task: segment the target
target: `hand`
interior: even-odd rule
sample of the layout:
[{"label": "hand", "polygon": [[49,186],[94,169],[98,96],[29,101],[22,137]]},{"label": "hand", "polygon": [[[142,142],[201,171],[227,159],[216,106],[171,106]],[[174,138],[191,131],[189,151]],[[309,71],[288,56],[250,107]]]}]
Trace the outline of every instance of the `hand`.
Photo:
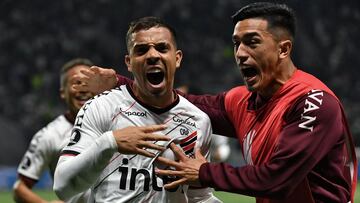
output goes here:
[{"label": "hand", "polygon": [[196,149],[195,154],[195,158],[193,159],[186,156],[182,149],[178,147],[173,143],[171,143],[170,147],[176,156],[179,160],[179,162],[174,161],[163,157],[158,157],[156,160],[162,164],[170,166],[175,167],[176,170],[168,170],[156,169],[155,171],[157,175],[176,176],[180,179],[164,185],[164,189],[169,189],[177,187],[179,185],[184,184],[194,186],[201,186],[199,179],[199,172],[201,165],[207,162],[204,156],[201,154],[200,149]]},{"label": "hand", "polygon": [[86,91],[94,93],[96,95],[105,91],[113,88],[116,87],[117,81],[116,72],[112,69],[108,69],[95,66],[93,66],[89,69],[85,69],[80,71],[81,73],[74,76],[75,79],[81,82],[80,84],[74,84],[72,88],[73,88],[78,91]]},{"label": "hand", "polygon": [[166,125],[150,125],[152,126],[140,127],[128,127],[121,129],[113,131],[113,135],[115,139],[118,146],[118,151],[123,154],[138,154],[143,155],[149,157],[154,157],[154,154],[145,149],[153,149],[161,151],[165,150],[165,147],[155,144],[154,141],[168,141],[171,139],[164,135],[157,135],[152,133],[166,129]]}]

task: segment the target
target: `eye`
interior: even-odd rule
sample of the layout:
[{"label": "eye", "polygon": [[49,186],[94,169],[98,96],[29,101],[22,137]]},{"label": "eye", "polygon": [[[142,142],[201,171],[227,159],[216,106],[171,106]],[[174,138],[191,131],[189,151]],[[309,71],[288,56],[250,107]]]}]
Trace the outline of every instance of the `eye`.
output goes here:
[{"label": "eye", "polygon": [[145,45],[138,45],[140,46],[135,46],[133,51],[135,55],[142,55],[146,53],[149,49],[149,47]]},{"label": "eye", "polygon": [[245,39],[244,40],[244,44],[252,48],[255,48],[260,42],[260,40],[254,37],[249,38]]},{"label": "eye", "polygon": [[156,50],[162,53],[166,53],[169,49],[169,45],[165,43],[160,43],[156,45],[155,48]]}]

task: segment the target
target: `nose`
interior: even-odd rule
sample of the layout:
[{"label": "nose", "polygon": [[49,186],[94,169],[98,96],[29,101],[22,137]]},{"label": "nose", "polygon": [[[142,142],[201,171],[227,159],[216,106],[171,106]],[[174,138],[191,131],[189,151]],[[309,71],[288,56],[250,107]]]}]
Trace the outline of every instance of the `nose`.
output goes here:
[{"label": "nose", "polygon": [[246,47],[242,42],[239,46],[234,48],[236,61],[237,61],[239,65],[240,64],[244,63],[249,57]]},{"label": "nose", "polygon": [[147,53],[146,58],[146,60],[149,65],[153,65],[157,63],[157,62],[160,58],[160,54],[159,53],[154,47],[150,47],[150,48]]}]

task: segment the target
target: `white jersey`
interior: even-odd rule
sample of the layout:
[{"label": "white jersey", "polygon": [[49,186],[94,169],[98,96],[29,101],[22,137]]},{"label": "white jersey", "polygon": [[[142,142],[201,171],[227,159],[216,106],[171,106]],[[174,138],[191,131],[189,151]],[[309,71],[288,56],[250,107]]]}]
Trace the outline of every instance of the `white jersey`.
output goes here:
[{"label": "white jersey", "polygon": [[[166,135],[174,139],[189,157],[194,154],[194,148],[200,148],[202,153],[207,157],[209,155],[210,137],[212,132],[209,117],[203,112],[181,96],[171,105],[164,109],[158,109],[149,106],[137,100],[129,87],[125,85],[103,93],[88,101],[78,113],[70,143],[64,149],[59,161],[55,177],[55,183],[54,188],[60,196],[66,197],[67,193],[71,193],[81,188],[85,188],[91,185],[92,202],[210,202],[219,202],[212,194],[212,189],[208,188],[198,189],[193,189],[183,186],[167,192],[163,187],[163,179],[155,175],[154,166],[164,168],[155,163],[152,158],[145,157],[141,155],[125,155],[117,152],[117,146],[111,131],[131,126],[144,126],[158,124],[166,124],[168,129],[157,133]],[[174,155],[169,148],[161,155],[174,160]]]},{"label": "white jersey", "polygon": [[[39,131],[34,135],[26,152],[18,168],[18,173],[28,178],[38,181],[44,171],[48,169],[52,178],[54,177],[54,172],[62,149],[66,146],[70,139],[71,133],[73,126],[65,117],[64,115],[60,115],[46,126]],[[71,199],[69,202],[87,202],[81,195]]]}]

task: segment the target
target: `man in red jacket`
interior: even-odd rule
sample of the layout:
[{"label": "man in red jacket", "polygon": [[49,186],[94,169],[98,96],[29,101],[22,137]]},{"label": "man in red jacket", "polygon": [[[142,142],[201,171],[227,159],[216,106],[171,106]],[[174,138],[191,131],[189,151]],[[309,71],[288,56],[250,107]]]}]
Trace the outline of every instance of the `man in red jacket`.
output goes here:
[{"label": "man in red jacket", "polygon": [[[241,72],[245,85],[236,87],[227,92],[215,96],[203,95],[185,95],[187,99],[208,114],[212,122],[214,133],[237,138],[242,147],[244,157],[247,162],[247,166],[235,167],[225,163],[208,163],[201,154],[197,153],[195,159],[187,158],[180,149],[175,146],[170,146],[179,158],[179,162],[162,159],[160,161],[176,168],[176,170],[157,170],[157,175],[166,175],[179,176],[178,180],[165,185],[169,188],[182,184],[209,186],[219,190],[247,195],[256,197],[257,202],[293,202],[353,202],[357,176],[356,159],[352,139],[341,103],[331,90],[319,80],[313,76],[298,69],[293,63],[290,56],[294,40],[295,30],[295,19],[293,11],[287,5],[270,3],[254,3],[241,8],[233,17],[234,27],[233,38],[235,59]],[[118,76],[118,83],[125,83],[129,82],[126,78]]]}]

